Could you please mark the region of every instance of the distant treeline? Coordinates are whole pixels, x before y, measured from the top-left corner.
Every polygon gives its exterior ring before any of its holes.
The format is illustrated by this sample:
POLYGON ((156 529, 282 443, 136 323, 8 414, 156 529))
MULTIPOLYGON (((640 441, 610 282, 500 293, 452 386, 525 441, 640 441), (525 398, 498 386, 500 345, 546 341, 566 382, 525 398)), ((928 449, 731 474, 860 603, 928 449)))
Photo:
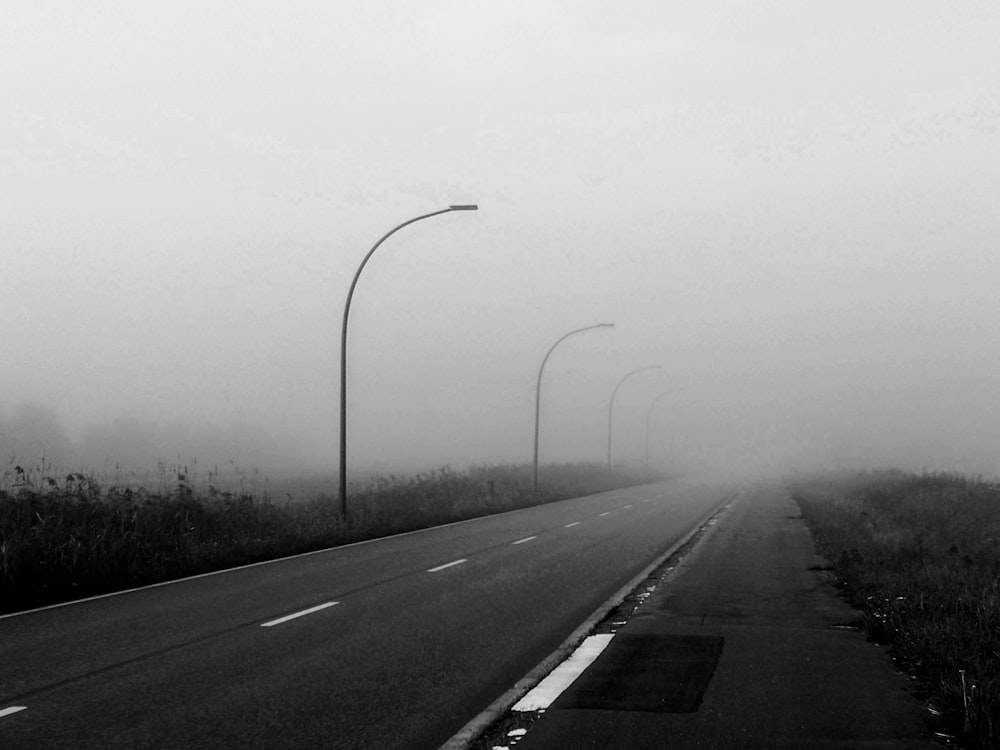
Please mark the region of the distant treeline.
POLYGON ((85 466, 104 474, 115 470, 141 473, 153 470, 158 462, 185 463, 195 456, 203 467, 218 465, 263 466, 295 466, 299 459, 286 441, 276 439, 263 429, 237 423, 226 428, 215 425, 194 425, 180 421, 163 424, 126 417, 86 427, 76 440, 68 437, 54 409, 24 402, 8 415, 0 414, 0 458, 4 465, 17 463, 34 464, 42 461, 51 466, 80 468, 85 466))

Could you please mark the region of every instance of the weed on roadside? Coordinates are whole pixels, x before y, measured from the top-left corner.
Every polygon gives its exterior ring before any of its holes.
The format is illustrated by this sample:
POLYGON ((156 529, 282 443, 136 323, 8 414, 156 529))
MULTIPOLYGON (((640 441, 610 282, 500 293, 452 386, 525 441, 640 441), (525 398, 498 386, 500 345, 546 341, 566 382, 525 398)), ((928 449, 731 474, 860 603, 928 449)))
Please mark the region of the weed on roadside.
POLYGON ((349 514, 345 519, 336 498, 321 493, 299 501, 276 502, 267 495, 219 490, 216 475, 210 472, 207 486, 197 483, 187 466, 161 467, 152 492, 132 476, 119 475, 116 481, 100 483, 90 472, 55 473, 46 463, 27 468, 13 461, 0 476, 0 613, 34 607, 445 523, 647 481, 640 473, 619 472, 611 481, 602 465, 580 464, 543 467, 541 492, 533 493, 531 466, 479 466, 460 472, 446 468, 409 477, 380 477, 350 489, 349 514))
POLYGON ((865 630, 874 641, 888 644, 896 661, 917 677, 932 714, 940 714, 943 733, 957 738, 968 748, 996 748, 1000 739, 1000 494, 1000 485, 976 479, 942 474, 915 476, 896 473, 858 480, 800 482, 793 493, 849 601, 863 612, 865 630))

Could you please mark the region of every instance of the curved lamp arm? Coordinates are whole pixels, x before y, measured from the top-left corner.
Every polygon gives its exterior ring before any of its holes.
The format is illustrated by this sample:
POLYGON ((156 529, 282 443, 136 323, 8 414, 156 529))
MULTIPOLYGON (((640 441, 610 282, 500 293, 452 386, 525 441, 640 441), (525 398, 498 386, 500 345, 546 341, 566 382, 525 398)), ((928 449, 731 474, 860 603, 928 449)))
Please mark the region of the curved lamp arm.
POLYGON ((341 337, 340 426, 340 451, 339 494, 342 516, 347 517, 346 493, 346 370, 348 321, 351 302, 361 273, 368 261, 381 244, 392 235, 404 227, 421 220, 453 211, 478 211, 478 206, 474 204, 451 205, 447 208, 412 218, 398 225, 381 237, 367 253, 355 273, 348 292, 343 315, 341 337))
POLYGON ((622 385, 631 377, 642 372, 651 370, 662 369, 662 365, 652 365, 636 369, 626 374, 616 385, 612 393, 609 405, 608 416, 607 464, 608 475, 611 476, 612 466, 612 438, 613 408, 616 394, 622 385))
POLYGON ((534 429, 533 479, 533 489, 536 494, 538 490, 538 464, 539 442, 540 408, 540 397, 542 377, 545 365, 553 352, 560 343, 572 336, 583 332, 600 328, 613 328, 615 323, 600 323, 598 324, 576 329, 565 334, 556 341, 550 348, 543 359, 538 373, 536 387, 536 401, 534 429))

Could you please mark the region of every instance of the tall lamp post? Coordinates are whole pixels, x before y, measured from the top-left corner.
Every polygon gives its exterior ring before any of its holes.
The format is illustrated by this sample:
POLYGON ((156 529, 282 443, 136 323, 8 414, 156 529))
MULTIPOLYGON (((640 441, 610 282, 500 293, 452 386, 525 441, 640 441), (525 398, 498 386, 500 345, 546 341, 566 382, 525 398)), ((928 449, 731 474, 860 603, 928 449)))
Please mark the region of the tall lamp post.
POLYGON ((654 408, 659 401, 668 395, 676 393, 681 389, 670 389, 658 395, 651 403, 647 411, 645 425, 645 470, 648 478, 649 470, 649 459, 650 451, 649 447, 650 441, 650 429, 651 417, 654 408))
POLYGON ((349 311, 355 289, 362 271, 370 258, 376 250, 385 240, 403 227, 421 220, 453 211, 477 211, 479 206, 472 204, 466 205, 452 205, 444 209, 412 218, 395 227, 380 238, 363 259, 354 276, 349 289, 345 305, 342 324, 340 371, 340 417, 339 496, 342 516, 347 517, 346 466, 347 444, 346 421, 347 393, 346 387, 347 373, 347 339, 349 311))
POLYGON ((651 365, 634 370, 626 374, 618 383, 615 387, 612 393, 609 405, 608 418, 607 460, 607 467, 608 475, 610 478, 612 471, 612 439, 613 409, 616 394, 622 385, 631 377, 642 372, 657 369, 662 369, 662 365, 651 365))
POLYGON ((589 326, 571 331, 559 338, 550 348, 543 359, 538 374, 536 388, 536 402, 534 428, 533 480, 533 490, 536 495, 538 491, 538 466, 539 444, 540 406, 540 398, 542 378, 545 365, 551 354, 561 342, 573 335, 600 328, 613 328, 615 323, 601 323, 589 326))

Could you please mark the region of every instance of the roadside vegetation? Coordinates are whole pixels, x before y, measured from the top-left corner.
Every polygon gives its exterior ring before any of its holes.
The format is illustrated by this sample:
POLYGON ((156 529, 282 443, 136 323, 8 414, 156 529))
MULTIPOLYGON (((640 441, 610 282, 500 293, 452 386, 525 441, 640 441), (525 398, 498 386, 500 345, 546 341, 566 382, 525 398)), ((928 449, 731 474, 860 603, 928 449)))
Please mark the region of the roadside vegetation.
POLYGON ((798 482, 792 492, 817 540, 820 551, 830 562, 838 583, 853 606, 861 610, 862 627, 875 642, 888 644, 897 663, 916 677, 938 736, 955 738, 964 748, 1000 748, 1000 484, 949 474, 913 475, 894 472, 798 482))
POLYGON ((182 466, 162 467, 159 476, 148 484, 121 472, 98 479, 91 473, 57 473, 45 464, 26 469, 12 461, 0 476, 0 614, 450 522, 649 481, 642 472, 620 469, 611 479, 601 464, 568 464, 541 467, 539 495, 533 494, 531 465, 479 466, 460 472, 447 468, 407 477, 377 477, 349 490, 348 518, 341 516, 338 498, 329 494, 294 497, 289 493, 277 498, 255 490, 263 481, 240 482, 238 491, 222 490, 217 472, 198 478, 182 466))

